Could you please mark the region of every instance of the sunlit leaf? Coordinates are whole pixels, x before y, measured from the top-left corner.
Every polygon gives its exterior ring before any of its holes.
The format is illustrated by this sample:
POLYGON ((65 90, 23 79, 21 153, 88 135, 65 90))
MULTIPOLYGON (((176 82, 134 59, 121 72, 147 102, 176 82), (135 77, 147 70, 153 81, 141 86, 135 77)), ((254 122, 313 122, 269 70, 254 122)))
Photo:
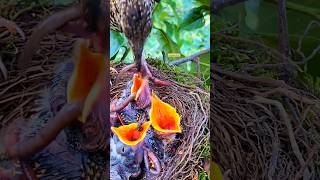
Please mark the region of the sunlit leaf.
POLYGON ((124 43, 124 38, 121 36, 122 35, 116 32, 110 31, 110 57, 114 57, 118 52, 121 47, 124 43))
POLYGON ((203 12, 205 8, 208 8, 205 6, 199 6, 201 7, 192 8, 190 12, 186 14, 180 26, 182 28, 180 29, 189 30, 194 30, 203 26, 204 26, 205 22, 204 20, 204 16, 203 12))
POLYGON ((169 53, 171 52, 174 53, 180 53, 180 50, 178 46, 177 45, 165 31, 159 28, 155 28, 158 30, 159 40, 161 42, 162 46, 163 49, 169 53))

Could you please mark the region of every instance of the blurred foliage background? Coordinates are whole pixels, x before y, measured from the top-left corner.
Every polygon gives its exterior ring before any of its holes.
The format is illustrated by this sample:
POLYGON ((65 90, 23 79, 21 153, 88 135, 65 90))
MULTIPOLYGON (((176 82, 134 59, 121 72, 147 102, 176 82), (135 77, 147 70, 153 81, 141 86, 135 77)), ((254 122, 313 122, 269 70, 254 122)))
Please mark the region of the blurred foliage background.
MULTIPOLYGON (((320 0, 287 0, 287 12, 289 39, 292 59, 297 62, 302 60, 303 58, 299 52, 300 50, 306 57, 310 56, 314 51, 315 53, 307 64, 301 65, 301 69, 298 75, 297 79, 302 86, 320 96, 320 55, 319 51, 320 45, 320 0), (299 40, 301 43, 301 48, 299 48, 299 40), (307 28, 310 24, 310 28, 307 32, 307 28), (300 38, 306 33, 303 39, 300 38)), ((247 0, 249 1, 225 8, 216 14, 213 18, 214 25, 212 31, 217 32, 225 31, 226 32, 239 37, 252 39, 259 42, 262 42, 273 48, 278 48, 278 32, 277 28, 278 24, 277 0, 247 0)))
MULTIPOLYGON (((162 0, 159 4, 156 5, 153 15, 153 28, 144 47, 144 54, 146 58, 151 58, 163 61, 163 60, 167 63, 173 60, 191 55, 202 50, 210 48, 210 0, 162 0)), ((131 63, 133 60, 132 52, 128 46, 125 36, 120 33, 110 31, 110 56, 112 61, 117 62, 131 63)), ((200 56, 201 79, 209 83, 210 75, 210 56, 209 53, 200 56)), ((195 63, 189 62, 178 66, 183 70, 195 74, 196 74, 196 67, 195 63)))

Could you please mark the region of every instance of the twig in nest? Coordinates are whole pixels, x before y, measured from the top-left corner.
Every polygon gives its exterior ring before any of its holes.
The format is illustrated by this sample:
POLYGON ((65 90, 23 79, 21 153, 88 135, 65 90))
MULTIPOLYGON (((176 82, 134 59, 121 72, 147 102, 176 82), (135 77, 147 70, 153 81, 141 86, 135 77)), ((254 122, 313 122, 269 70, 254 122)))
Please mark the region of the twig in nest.
POLYGON ((203 107, 201 99, 199 95, 199 94, 192 92, 190 92, 191 95, 195 95, 197 98, 199 102, 200 107, 203 113, 203 114, 207 114, 206 113, 203 107))
MULTIPOLYGON (((6 150, 6 152, 10 157, 15 158, 24 158, 37 152, 45 147, 52 142, 55 137, 60 133, 62 129, 66 127, 67 125, 76 120, 77 117, 81 114, 83 106, 83 101, 65 105, 58 113, 54 118, 48 121, 48 123, 36 136, 29 139, 25 141, 19 142, 18 143, 11 146, 7 145, 6 150)), ((7 144, 10 143, 11 142, 7 142, 7 144)))
POLYGON ((268 173, 268 179, 271 180, 275 178, 273 177, 276 169, 277 168, 277 164, 279 155, 279 150, 280 150, 279 146, 280 146, 279 142, 278 133, 275 127, 275 131, 273 139, 272 148, 272 155, 270 160, 270 164, 268 170, 269 168, 268 173))
MULTIPOLYGON (((283 120, 287 128, 288 134, 292 149, 299 162, 301 166, 304 166, 305 162, 305 161, 300 150, 295 137, 294 135, 293 128, 288 115, 283 106, 280 102, 275 100, 263 98, 263 97, 256 96, 255 100, 258 102, 275 106, 279 111, 280 118, 283 120)), ((310 175, 309 171, 306 168, 306 174, 310 175)))
POLYGON ((24 41, 25 39, 25 35, 23 31, 12 21, 10 21, 2 17, 0 17, 0 27, 4 26, 5 27, 9 30, 10 33, 15 34, 17 32, 18 32, 20 36, 21 36, 24 41))
POLYGON ((33 9, 33 8, 37 6, 37 5, 34 4, 36 3, 31 3, 33 4, 29 4, 31 5, 18 11, 13 15, 12 15, 11 19, 13 20, 17 19, 20 15, 28 11, 33 9))
POLYGON ((280 80, 276 80, 269 78, 262 77, 258 77, 252 76, 248 74, 241 74, 233 72, 226 71, 217 66, 211 66, 211 71, 214 72, 220 73, 238 80, 248 82, 262 84, 273 87, 284 87, 288 89, 292 89, 292 87, 288 86, 284 81, 280 80))
POLYGON ((128 65, 121 69, 117 75, 116 78, 115 82, 117 82, 115 83, 119 82, 120 77, 124 76, 125 73, 132 69, 136 67, 136 64, 134 63, 129 65, 128 65))
POLYGON ((261 47, 261 48, 265 49, 268 54, 275 59, 280 59, 287 58, 288 62, 287 63, 298 69, 299 69, 299 67, 290 57, 286 57, 282 54, 276 49, 275 49, 257 41, 243 38, 241 37, 235 37, 220 33, 214 33, 214 37, 226 40, 232 42, 237 41, 245 44, 249 44, 261 47))
POLYGON ((252 71, 254 70, 263 68, 264 69, 282 69, 286 66, 290 64, 288 63, 279 63, 275 64, 249 64, 242 68, 241 71, 246 71, 244 72, 252 71))
POLYGON ((300 101, 307 104, 312 105, 318 103, 320 103, 319 101, 316 101, 308 98, 304 96, 298 94, 293 91, 291 91, 287 89, 280 87, 273 89, 269 91, 262 93, 259 94, 263 96, 263 97, 267 97, 274 94, 281 94, 285 96, 287 96, 295 100, 300 101))
POLYGON ((295 178, 294 176, 294 180, 298 180, 302 177, 305 170, 313 158, 313 157, 318 151, 317 152, 318 148, 315 146, 314 146, 311 151, 308 157, 308 158, 304 164, 304 166, 303 164, 298 172, 297 171, 295 178))
POLYGON ((2 73, 4 81, 5 80, 7 80, 8 76, 8 72, 2 60, 2 58, 0 55, 0 69, 2 73))
MULTIPOLYGON (((286 84, 284 81, 280 80, 275 80, 270 78, 260 77, 250 76, 252 75, 242 73, 242 74, 234 72, 225 71, 220 68, 216 66, 212 66, 211 68, 213 72, 217 72, 224 75, 228 76, 241 81, 254 83, 255 84, 262 84, 271 87, 276 87, 276 88, 266 92, 262 93, 254 91, 250 91, 260 96, 266 97, 271 95, 274 94, 279 93, 287 96, 293 99, 303 102, 307 104, 319 104, 319 101, 309 99, 308 97, 297 94, 294 90, 298 90, 297 89, 286 84)), ((211 76, 214 77, 215 75, 211 76)))
POLYGON ((122 110, 131 102, 136 98, 136 93, 132 93, 123 103, 117 106, 115 105, 112 106, 114 107, 111 107, 111 112, 118 112, 122 110))

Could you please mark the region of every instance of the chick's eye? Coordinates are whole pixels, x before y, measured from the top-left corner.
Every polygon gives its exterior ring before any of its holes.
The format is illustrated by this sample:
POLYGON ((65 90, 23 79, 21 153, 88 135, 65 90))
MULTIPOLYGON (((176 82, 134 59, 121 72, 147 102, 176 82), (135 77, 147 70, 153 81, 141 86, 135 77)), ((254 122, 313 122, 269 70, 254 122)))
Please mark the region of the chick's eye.
POLYGON ((125 153, 125 149, 126 148, 122 147, 121 152, 124 153, 125 153))

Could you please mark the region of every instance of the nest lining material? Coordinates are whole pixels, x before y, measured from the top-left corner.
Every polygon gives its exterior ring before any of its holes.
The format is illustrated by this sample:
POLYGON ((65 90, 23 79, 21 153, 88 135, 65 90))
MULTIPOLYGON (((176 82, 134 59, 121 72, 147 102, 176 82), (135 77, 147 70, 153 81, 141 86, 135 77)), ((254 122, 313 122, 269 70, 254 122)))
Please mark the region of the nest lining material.
MULTIPOLYGON (((175 72, 170 72, 168 71, 165 73, 154 67, 152 67, 151 71, 154 76, 161 79, 170 79, 172 86, 164 87, 159 87, 151 86, 151 89, 157 92, 162 100, 176 108, 181 117, 181 124, 184 131, 177 137, 176 141, 179 146, 173 155, 165 164, 160 174, 155 179, 191 179, 198 177, 198 173, 203 169, 205 157, 202 154, 204 144, 208 144, 209 140, 209 131, 208 127, 209 113, 209 94, 197 87, 188 86, 184 87, 180 85, 180 83, 174 81, 170 78, 175 72)), ((133 73, 128 73, 124 76, 115 78, 122 66, 117 66, 111 71, 115 72, 111 75, 111 79, 117 79, 112 82, 113 86, 111 88, 111 96, 112 100, 119 98, 121 95, 122 91, 133 76, 133 73)), ((195 83, 198 80, 194 79, 195 83)))

